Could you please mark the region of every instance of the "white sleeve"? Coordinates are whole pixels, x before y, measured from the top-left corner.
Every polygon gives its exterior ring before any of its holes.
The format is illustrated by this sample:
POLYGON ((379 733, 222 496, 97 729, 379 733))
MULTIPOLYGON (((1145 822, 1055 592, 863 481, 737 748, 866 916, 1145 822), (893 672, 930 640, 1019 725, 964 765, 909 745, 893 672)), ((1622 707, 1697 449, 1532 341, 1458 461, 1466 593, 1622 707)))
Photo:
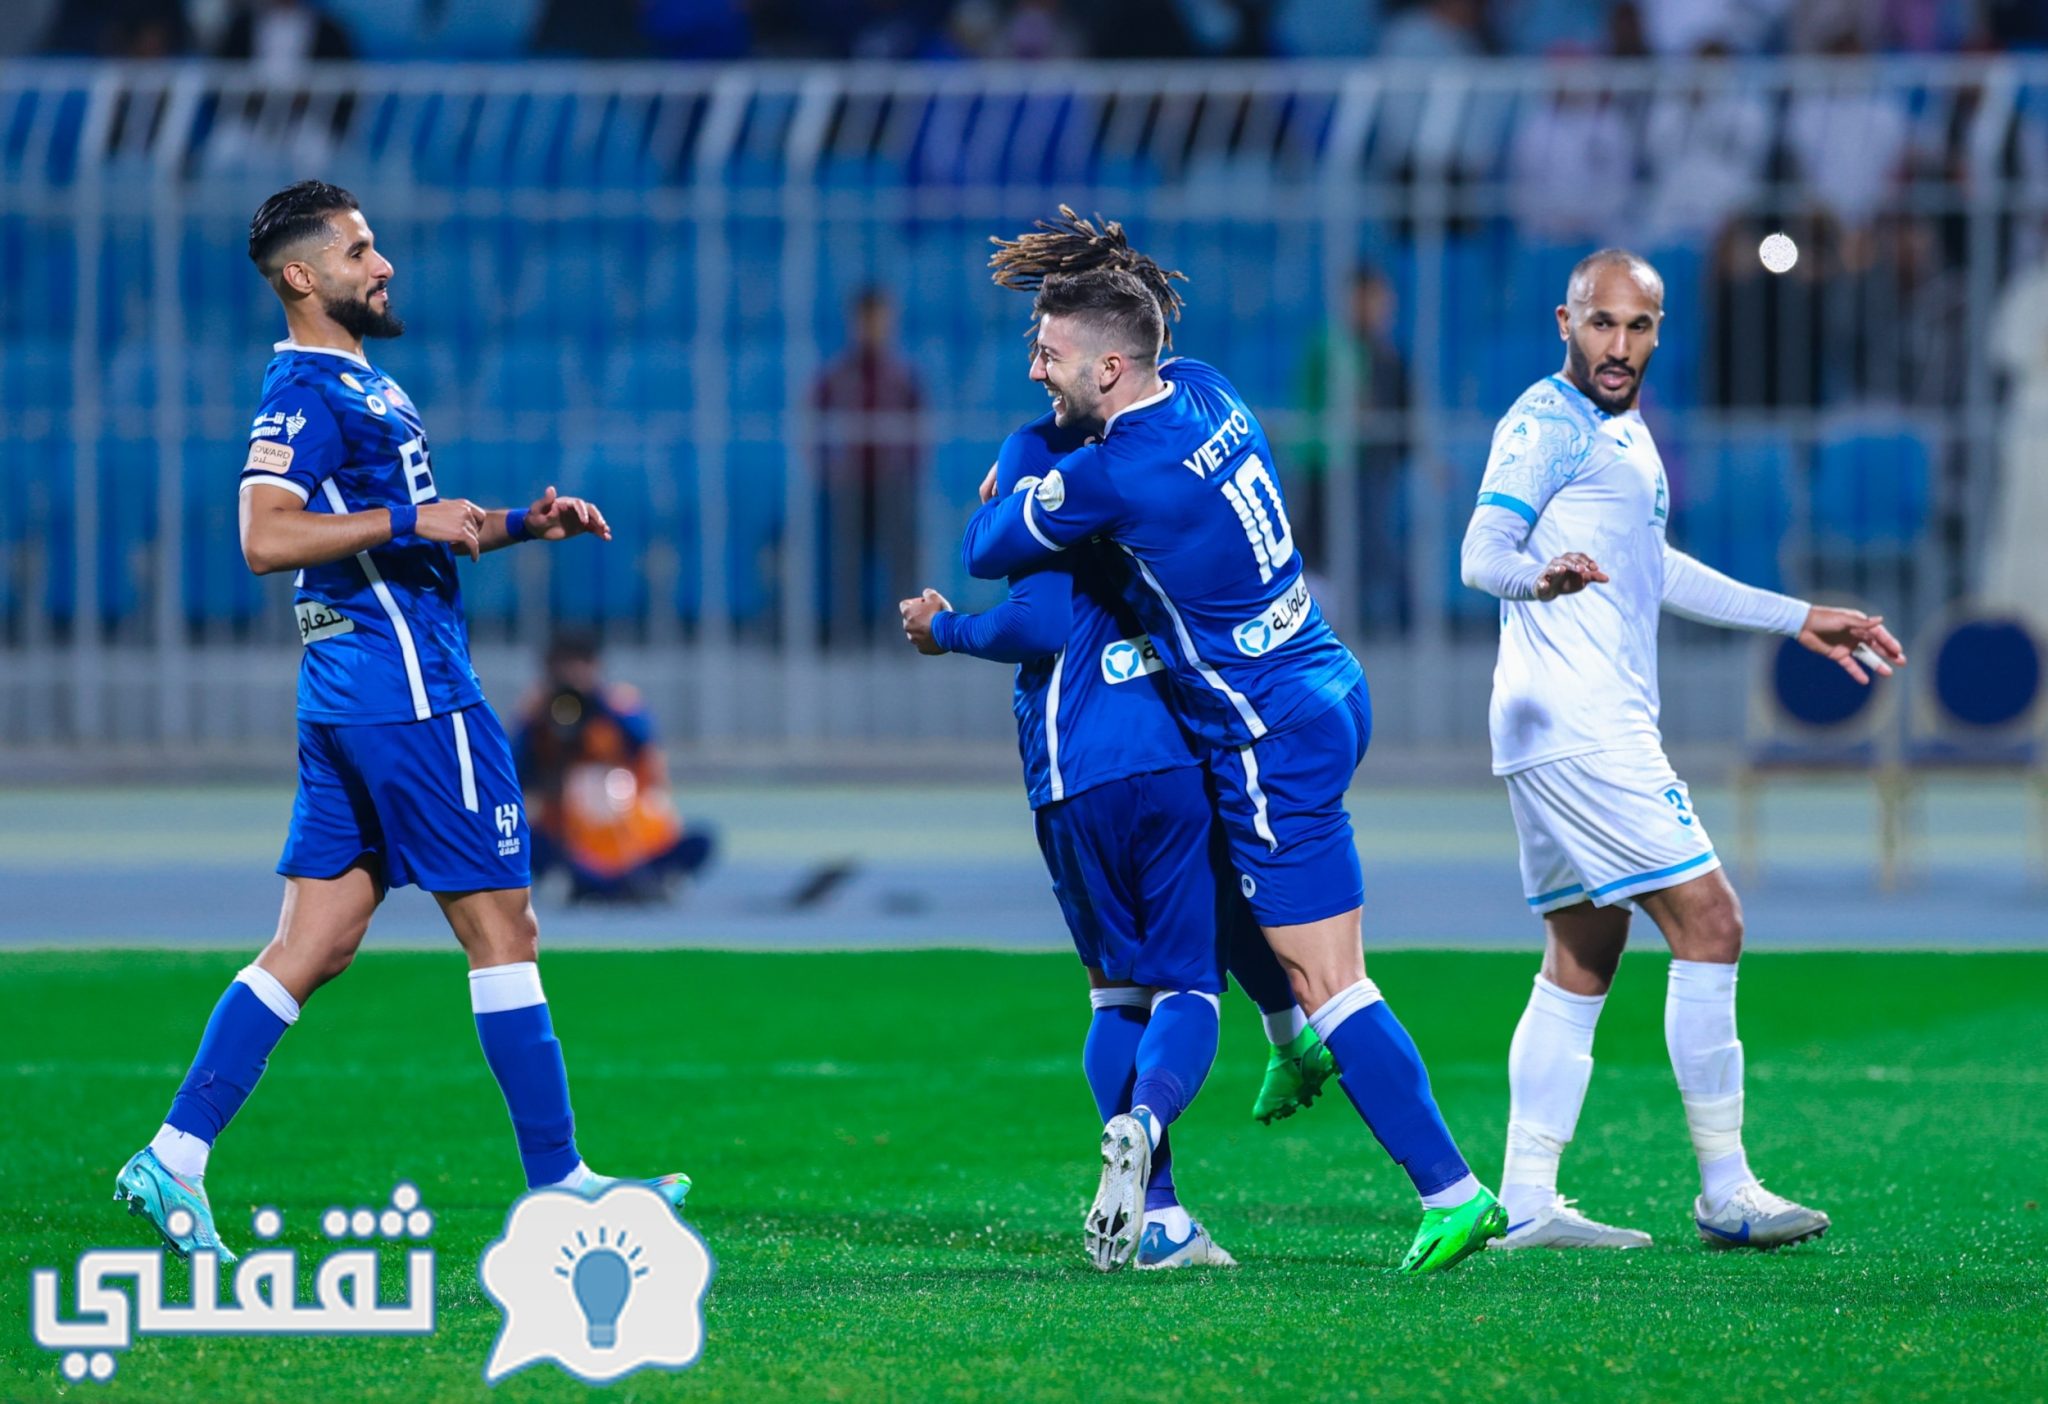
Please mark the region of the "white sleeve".
POLYGON ((1461 547, 1461 574, 1464 585, 1509 600, 1534 600, 1544 566, 1522 550, 1530 531, 1529 523, 1514 509, 1493 505, 1480 505, 1473 513, 1461 547))
POLYGON ((1795 636, 1802 628, 1811 606, 1805 601, 1743 584, 1666 545, 1664 552, 1663 609, 1701 623, 1795 636))

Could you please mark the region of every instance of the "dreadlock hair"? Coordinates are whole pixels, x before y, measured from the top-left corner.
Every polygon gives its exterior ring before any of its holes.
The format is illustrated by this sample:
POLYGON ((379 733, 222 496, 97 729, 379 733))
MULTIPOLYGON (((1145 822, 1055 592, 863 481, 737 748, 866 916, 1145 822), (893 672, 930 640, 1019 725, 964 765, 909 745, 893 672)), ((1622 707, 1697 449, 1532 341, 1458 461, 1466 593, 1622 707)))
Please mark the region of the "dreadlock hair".
POLYGON ((1171 346, 1171 324, 1178 320, 1185 302, 1173 283, 1188 281, 1184 272, 1163 269, 1154 259, 1132 248, 1119 221, 1101 221, 1101 228, 1062 203, 1057 221, 1034 221, 1034 230, 1009 240, 990 236, 997 250, 988 261, 994 283, 1008 289, 1030 291, 1041 289, 1048 279, 1103 270, 1120 271, 1134 276, 1157 304, 1161 330, 1159 344, 1171 346))

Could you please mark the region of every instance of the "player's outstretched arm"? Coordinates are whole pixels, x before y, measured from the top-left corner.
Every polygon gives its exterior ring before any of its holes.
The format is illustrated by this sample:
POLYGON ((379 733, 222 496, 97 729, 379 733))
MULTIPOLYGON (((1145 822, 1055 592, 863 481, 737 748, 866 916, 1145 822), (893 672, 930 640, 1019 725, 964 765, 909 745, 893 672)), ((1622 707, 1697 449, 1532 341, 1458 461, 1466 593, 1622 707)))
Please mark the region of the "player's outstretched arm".
POLYGON ((291 490, 261 483, 244 487, 240 497, 240 537, 246 563, 258 575, 328 564, 385 544, 407 533, 453 546, 475 558, 480 552, 479 536, 486 514, 478 505, 463 499, 440 500, 416 508, 376 508, 342 515, 305 511, 306 504, 291 490))
POLYGON ((481 550, 492 551, 527 540, 559 541, 582 534, 592 534, 607 542, 613 538, 607 521, 595 504, 585 499, 558 495, 551 484, 528 508, 489 511, 481 535, 481 550))
POLYGON ((907 639, 921 652, 930 655, 955 652, 995 662, 1016 664, 1051 656, 1065 648, 1072 623, 1072 578, 1065 570, 1049 569, 1012 577, 1009 598, 986 612, 957 614, 942 594, 927 588, 918 599, 902 601, 899 607, 907 639))

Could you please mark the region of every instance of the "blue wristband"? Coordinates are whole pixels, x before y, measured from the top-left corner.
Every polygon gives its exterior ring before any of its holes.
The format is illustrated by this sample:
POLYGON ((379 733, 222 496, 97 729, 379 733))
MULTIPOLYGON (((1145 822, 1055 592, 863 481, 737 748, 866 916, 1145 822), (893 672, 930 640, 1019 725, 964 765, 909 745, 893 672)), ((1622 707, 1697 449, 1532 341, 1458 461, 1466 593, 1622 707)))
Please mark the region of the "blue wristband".
POLYGON ((418 513, 418 506, 409 503, 392 505, 389 509, 392 540, 395 542, 412 534, 415 530, 418 513))
POLYGON ((506 529, 508 537, 514 543, 529 539, 526 533, 526 524, 529 513, 528 508, 512 508, 507 511, 506 520, 506 529))

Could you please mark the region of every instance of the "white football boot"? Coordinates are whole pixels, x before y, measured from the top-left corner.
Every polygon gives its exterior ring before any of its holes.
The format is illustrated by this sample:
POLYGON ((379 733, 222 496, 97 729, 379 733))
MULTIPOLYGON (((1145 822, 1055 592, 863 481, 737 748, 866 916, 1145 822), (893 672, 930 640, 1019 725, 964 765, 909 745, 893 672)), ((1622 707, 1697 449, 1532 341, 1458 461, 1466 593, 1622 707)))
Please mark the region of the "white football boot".
POLYGON ((1746 1248, 1770 1249, 1819 1237, 1831 1227, 1827 1214, 1798 1204, 1765 1189, 1760 1182, 1750 1181, 1734 1191, 1720 1208, 1710 1213, 1703 1196, 1695 1201, 1695 1219, 1701 1240, 1714 1249, 1746 1248))
POLYGON ((1143 1229, 1144 1200, 1151 1173, 1152 1146, 1146 1117, 1120 1113, 1106 1124, 1100 1137, 1102 1168, 1098 1190, 1084 1223, 1084 1242, 1097 1269, 1109 1273, 1128 1263, 1137 1249, 1143 1229))
POLYGON ((1138 1270, 1162 1270, 1201 1266, 1214 1267, 1236 1267, 1235 1257, 1217 1245, 1203 1226, 1191 1221, 1188 1237, 1179 1243, 1173 1240, 1162 1223, 1155 1221, 1145 1224, 1135 1265, 1138 1270))
POLYGON ((1537 1248, 1623 1250, 1650 1246, 1653 1241, 1649 1234, 1592 1220, 1576 1209, 1573 1201, 1559 1195, 1531 1218, 1511 1225, 1506 1234, 1491 1241, 1487 1246, 1494 1250, 1537 1248))

